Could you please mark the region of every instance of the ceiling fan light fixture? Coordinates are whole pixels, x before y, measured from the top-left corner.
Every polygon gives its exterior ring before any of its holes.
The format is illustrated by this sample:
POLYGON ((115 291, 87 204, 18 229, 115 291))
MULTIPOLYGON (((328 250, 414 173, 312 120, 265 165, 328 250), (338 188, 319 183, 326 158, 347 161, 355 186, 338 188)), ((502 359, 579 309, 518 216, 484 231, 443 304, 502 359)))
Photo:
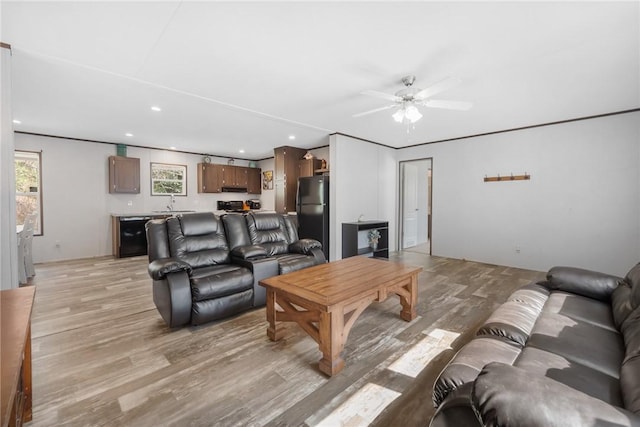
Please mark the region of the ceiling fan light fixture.
POLYGON ((392 116, 393 118, 396 122, 401 123, 403 122, 405 115, 405 109, 403 108, 399 108, 392 116))
POLYGON ((407 107, 404 114, 407 119, 412 123, 416 122, 422 118, 422 115, 417 108, 413 105, 407 107))

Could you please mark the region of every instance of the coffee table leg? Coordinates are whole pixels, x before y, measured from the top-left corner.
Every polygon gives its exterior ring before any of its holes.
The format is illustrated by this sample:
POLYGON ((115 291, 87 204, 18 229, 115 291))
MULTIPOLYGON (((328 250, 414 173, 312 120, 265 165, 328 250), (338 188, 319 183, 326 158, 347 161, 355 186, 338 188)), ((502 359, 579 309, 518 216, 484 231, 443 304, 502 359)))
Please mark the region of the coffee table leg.
POLYGON ((409 298, 400 298, 402 309, 400 315, 402 319, 406 321, 410 321, 414 319, 417 315, 416 311, 417 299, 417 274, 411 276, 410 282, 405 288, 409 294, 409 298))
POLYGON ((284 333, 282 326, 279 329, 276 320, 276 293, 273 289, 267 288, 266 297, 266 314, 269 325, 267 329, 267 336, 273 341, 277 341, 283 337, 284 333))
POLYGON ((344 314, 340 308, 332 312, 320 312, 319 331, 320 349, 323 355, 322 359, 319 362, 319 369, 326 374, 330 376, 337 374, 344 368, 344 361, 342 358, 342 352, 344 348, 344 339, 343 335, 344 319, 344 314))

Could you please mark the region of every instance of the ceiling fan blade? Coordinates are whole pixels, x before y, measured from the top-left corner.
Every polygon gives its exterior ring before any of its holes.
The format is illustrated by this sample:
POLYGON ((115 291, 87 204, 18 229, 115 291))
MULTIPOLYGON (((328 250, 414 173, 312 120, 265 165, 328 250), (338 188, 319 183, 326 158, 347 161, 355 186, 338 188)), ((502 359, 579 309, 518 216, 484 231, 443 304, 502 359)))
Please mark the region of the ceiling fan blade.
POLYGON ((440 108, 465 111, 470 109, 474 105, 470 102, 462 101, 438 100, 428 100, 418 103, 427 107, 436 108, 440 108))
POLYGON ((414 98, 420 100, 425 99, 447 90, 461 83, 461 79, 457 77, 449 77, 422 90, 416 94, 415 94, 414 98))
POLYGON ((378 108, 364 112, 356 114, 353 115, 354 118, 360 117, 377 112, 385 110, 392 108, 396 106, 395 104, 391 105, 390 105, 378 108))
POLYGON ((366 90, 362 92, 361 93, 361 94, 374 97, 381 98, 387 100, 396 102, 401 100, 401 98, 400 97, 382 92, 371 90, 366 90))

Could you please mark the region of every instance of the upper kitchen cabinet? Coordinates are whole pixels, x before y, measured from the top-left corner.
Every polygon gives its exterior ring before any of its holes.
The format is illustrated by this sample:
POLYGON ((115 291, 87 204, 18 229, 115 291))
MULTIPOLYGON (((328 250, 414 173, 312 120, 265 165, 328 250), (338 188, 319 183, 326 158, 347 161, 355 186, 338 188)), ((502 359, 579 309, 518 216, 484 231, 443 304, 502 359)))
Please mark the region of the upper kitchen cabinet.
POLYGON ((303 159, 299 161, 300 172, 299 173, 299 177, 310 177, 315 175, 315 171, 321 169, 321 160, 316 158, 312 158, 308 159, 303 159))
POLYGON ((223 174, 223 165, 204 163, 199 163, 197 169, 198 170, 197 177, 197 183, 198 193, 218 193, 222 192, 223 174))
POLYGON ((247 168, 247 192, 250 194, 261 194, 262 192, 261 173, 261 169, 257 168, 247 168))
POLYGON ((245 191, 251 194, 261 194, 261 169, 229 165, 218 164, 198 163, 198 193, 220 193, 226 191, 241 192, 245 191))
POLYGON ((109 156, 109 193, 140 193, 140 159, 120 156, 109 156))
POLYGON ((226 188, 239 189, 247 189, 247 179, 248 181, 247 170, 249 168, 236 166, 227 165, 223 165, 223 180, 222 187, 226 188))

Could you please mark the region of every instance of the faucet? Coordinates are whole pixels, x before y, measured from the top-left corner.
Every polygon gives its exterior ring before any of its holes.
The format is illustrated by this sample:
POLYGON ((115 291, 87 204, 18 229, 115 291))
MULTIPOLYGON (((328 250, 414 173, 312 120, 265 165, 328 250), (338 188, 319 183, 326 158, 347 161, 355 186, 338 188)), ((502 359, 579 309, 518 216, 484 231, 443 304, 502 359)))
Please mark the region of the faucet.
POLYGON ((172 194, 170 196, 170 202, 167 206, 167 209, 172 212, 174 209, 175 200, 175 196, 176 195, 172 194))

